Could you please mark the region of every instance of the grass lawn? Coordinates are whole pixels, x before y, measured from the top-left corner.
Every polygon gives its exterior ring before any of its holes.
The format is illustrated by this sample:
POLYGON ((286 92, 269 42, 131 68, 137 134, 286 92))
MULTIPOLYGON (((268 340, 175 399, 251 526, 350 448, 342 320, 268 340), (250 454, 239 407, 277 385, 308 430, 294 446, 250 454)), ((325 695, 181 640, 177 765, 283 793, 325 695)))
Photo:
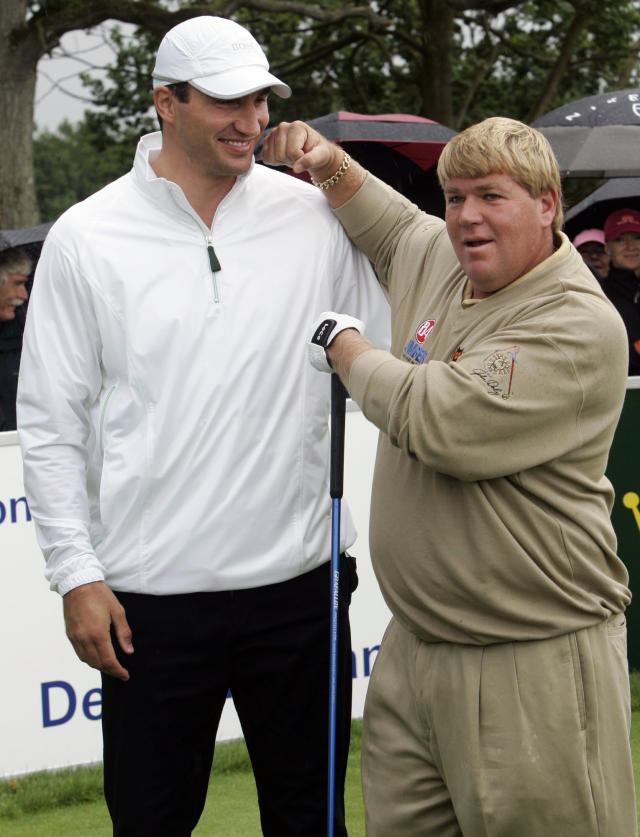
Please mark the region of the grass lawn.
MULTIPOLYGON (((54 774, 38 774, 40 781, 34 776, 12 781, 0 781, 0 834, 5 837, 112 837, 111 822, 101 793, 101 769, 78 768, 59 772, 65 776, 54 774), (82 778, 89 770, 92 775, 88 778, 82 778), (93 801, 84 801, 87 796, 93 796, 93 801)), ((256 792, 244 742, 218 744, 206 808, 194 833, 198 837, 251 837, 261 835, 256 792)), ((364 818, 359 776, 360 740, 360 722, 354 722, 354 743, 348 767, 346 805, 350 837, 364 837, 364 818)))
MULTIPOLYGON (((12 780, 0 780, 0 834, 4 837, 109 837, 112 833, 110 820, 102 796, 102 772, 100 766, 48 773, 35 774, 12 780)), ((194 834, 198 837, 259 837, 260 831, 256 792, 244 741, 222 743, 217 746, 207 804, 194 834)), ((360 784, 360 756, 361 722, 354 721, 346 791, 347 823, 350 837, 364 837, 364 818, 360 784)), ((632 684, 634 707, 631 736, 637 799, 640 799, 640 674, 632 684)))

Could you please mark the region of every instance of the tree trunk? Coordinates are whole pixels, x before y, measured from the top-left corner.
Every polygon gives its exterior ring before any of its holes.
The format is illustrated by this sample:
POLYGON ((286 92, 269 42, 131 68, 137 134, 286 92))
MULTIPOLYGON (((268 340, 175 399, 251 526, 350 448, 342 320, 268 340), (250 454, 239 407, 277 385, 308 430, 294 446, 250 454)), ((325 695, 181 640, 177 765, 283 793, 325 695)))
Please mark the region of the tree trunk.
POLYGON ((631 77, 638 64, 638 56, 640 53, 640 39, 637 39, 630 47, 628 56, 623 63, 617 82, 613 85, 616 90, 624 89, 631 86, 631 77))
POLYGON ((0 229, 14 229, 32 226, 39 222, 33 171, 33 120, 37 59, 33 54, 30 45, 17 42, 8 34, 25 25, 27 0, 1 0, 0 5, 0 64, 0 115, 0 148, 4 149, 0 169, 0 229))
POLYGON ((558 57, 552 69, 548 75, 544 86, 537 100, 529 111, 525 121, 531 123, 543 115, 550 108, 550 104, 568 68, 571 59, 577 47, 580 38, 588 23, 588 17, 583 13, 577 10, 568 31, 561 45, 558 57))
POLYGON ((452 98, 452 54, 454 13, 446 0, 419 0, 423 45, 419 84, 422 95, 422 108, 421 115, 451 127, 454 121, 454 114, 452 98))

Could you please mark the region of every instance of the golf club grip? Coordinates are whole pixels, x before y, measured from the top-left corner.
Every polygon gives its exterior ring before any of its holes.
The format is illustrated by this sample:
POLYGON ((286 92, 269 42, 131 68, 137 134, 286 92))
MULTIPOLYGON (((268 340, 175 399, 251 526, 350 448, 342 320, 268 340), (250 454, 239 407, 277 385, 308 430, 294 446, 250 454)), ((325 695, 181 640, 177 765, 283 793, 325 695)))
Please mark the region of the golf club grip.
POLYGON ((345 419, 347 392, 337 374, 333 373, 331 377, 331 446, 330 469, 330 498, 341 498, 343 494, 344 455, 345 419))

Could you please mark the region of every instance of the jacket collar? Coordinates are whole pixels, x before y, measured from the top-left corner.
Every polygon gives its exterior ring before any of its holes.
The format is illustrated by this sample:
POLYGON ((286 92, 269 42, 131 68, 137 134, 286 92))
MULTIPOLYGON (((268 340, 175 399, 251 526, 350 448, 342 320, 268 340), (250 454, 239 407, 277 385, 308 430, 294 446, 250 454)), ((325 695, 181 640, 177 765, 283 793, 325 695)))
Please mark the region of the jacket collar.
MULTIPOLYGON (((158 131, 141 137, 138 144, 133 165, 132 174, 135 184, 156 203, 169 211, 179 210, 188 212, 199 220, 199 218, 187 200, 181 187, 177 184, 163 177, 158 177, 152 167, 153 162, 159 154, 162 147, 162 133, 158 131)), ((253 158, 250 167, 246 173, 237 176, 233 187, 223 200, 221 205, 227 203, 244 190, 248 179, 252 173, 256 164, 253 158)))

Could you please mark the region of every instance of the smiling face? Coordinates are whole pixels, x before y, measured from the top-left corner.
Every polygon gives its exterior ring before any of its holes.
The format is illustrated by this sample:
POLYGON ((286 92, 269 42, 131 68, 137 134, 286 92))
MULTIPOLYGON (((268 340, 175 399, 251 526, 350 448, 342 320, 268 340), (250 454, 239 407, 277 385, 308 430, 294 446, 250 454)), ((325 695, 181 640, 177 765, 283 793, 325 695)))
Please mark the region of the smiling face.
POLYGON ((20 273, 9 273, 6 280, 0 287, 0 322, 14 320, 16 315, 16 308, 22 305, 28 298, 28 294, 26 289, 27 277, 20 273))
POLYGON ((499 290, 530 271, 554 252, 552 228, 558 196, 554 189, 550 189, 537 198, 533 197, 508 174, 492 174, 475 178, 449 177, 444 184, 447 230, 458 260, 472 283, 474 298, 483 298, 499 290))
POLYGON ((175 97, 164 93, 168 88, 157 88, 154 93, 158 110, 158 100, 161 96, 164 135, 179 152, 184 164, 200 172, 207 178, 234 177, 247 171, 251 164, 254 150, 269 121, 267 100, 269 91, 263 90, 232 100, 215 99, 194 88, 190 89, 189 100, 184 102, 175 97))
POLYGON ((617 268, 634 271, 636 275, 640 275, 640 232, 626 231, 614 239, 607 241, 606 246, 607 253, 610 255, 612 265, 617 268))

